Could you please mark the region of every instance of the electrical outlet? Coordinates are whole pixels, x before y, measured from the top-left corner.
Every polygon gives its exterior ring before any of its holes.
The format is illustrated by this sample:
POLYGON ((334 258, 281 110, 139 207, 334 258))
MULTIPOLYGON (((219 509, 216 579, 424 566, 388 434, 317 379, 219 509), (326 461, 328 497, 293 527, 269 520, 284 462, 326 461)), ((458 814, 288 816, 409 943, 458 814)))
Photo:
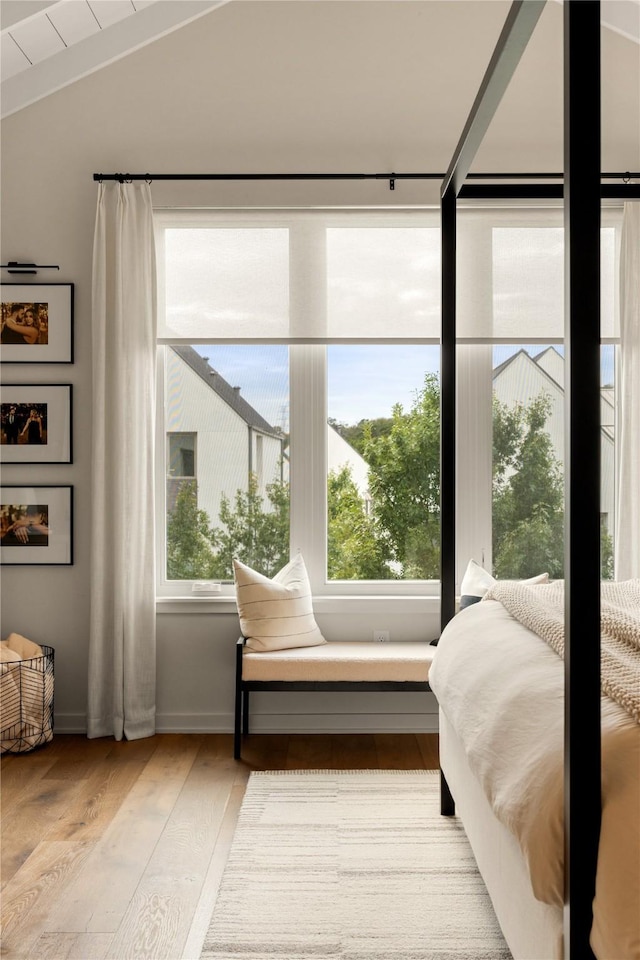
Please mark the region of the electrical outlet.
POLYGON ((374 630, 373 635, 374 641, 379 642, 388 642, 390 639, 390 634, 388 630, 374 630))

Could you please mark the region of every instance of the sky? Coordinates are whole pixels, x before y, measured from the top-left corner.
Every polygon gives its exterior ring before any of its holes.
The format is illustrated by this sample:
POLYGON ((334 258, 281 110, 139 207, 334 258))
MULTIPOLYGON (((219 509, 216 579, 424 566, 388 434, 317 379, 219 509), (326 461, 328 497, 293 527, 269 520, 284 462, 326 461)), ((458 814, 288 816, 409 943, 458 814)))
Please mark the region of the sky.
MULTIPOLYGON (((391 416, 393 404, 400 403, 408 410, 421 387, 426 373, 439 372, 439 347, 423 345, 332 345, 328 347, 328 416, 344 424, 354 424, 360 420, 391 416)), ((195 349, 233 386, 240 386, 242 395, 269 423, 288 431, 288 370, 287 347, 283 345, 195 345, 195 349)), ((493 360, 495 367, 523 347, 534 356, 545 348, 538 345, 502 345, 494 347, 493 360)), ((613 382, 613 349, 608 347, 603 350, 603 383, 613 382)))
MULTIPOLYGON (((166 336, 195 341, 210 336, 212 328, 225 344, 205 344, 195 347, 232 386, 240 386, 243 397, 272 425, 288 430, 288 366, 286 345, 239 345, 257 336, 284 341, 303 317, 321 339, 378 339, 388 335, 389 326, 404 345, 334 344, 328 347, 328 416, 344 424, 390 416, 396 402, 408 409, 424 382, 425 373, 439 371, 439 347, 409 343, 416 331, 437 341, 440 329, 439 232, 433 226, 328 226, 324 238, 326 260, 315 261, 315 246, 277 217, 270 223, 221 222, 214 227, 206 220, 165 232, 166 336), (320 292, 311 280, 316 270, 327 279, 320 292)), ((514 338, 525 329, 530 337, 555 337, 562 328, 562 228, 558 226, 530 229, 498 227, 492 233, 493 280, 486 290, 474 282, 474 258, 464 257, 469 295, 460 299, 459 336, 514 338)), ((603 243, 609 255, 604 257, 603 304, 613 304, 613 232, 604 230, 603 243)), ((494 346, 494 367, 523 347, 533 355, 544 349, 544 344, 494 346)), ((613 382, 612 349, 603 351, 603 383, 613 382)))

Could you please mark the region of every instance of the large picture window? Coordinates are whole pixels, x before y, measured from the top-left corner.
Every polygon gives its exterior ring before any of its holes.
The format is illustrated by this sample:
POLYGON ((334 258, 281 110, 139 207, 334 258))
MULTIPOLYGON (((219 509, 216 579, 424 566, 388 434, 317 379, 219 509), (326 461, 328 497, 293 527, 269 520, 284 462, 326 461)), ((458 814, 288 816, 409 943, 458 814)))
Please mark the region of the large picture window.
POLYGON ((169 474, 158 525, 160 591, 188 594, 192 580, 220 580, 223 592, 232 590, 232 561, 234 556, 270 577, 297 551, 302 551, 315 593, 437 593, 439 542, 439 233, 435 211, 394 213, 279 212, 158 215, 162 426, 157 435, 165 445, 169 474), (197 477, 176 476, 189 458, 187 450, 197 451, 197 477), (426 412, 431 422, 428 432, 418 427, 426 412), (423 481, 423 457, 428 456, 429 481, 423 481), (398 453, 405 446, 404 465, 398 469, 398 453))
MULTIPOLYGON (((231 595, 234 556, 270 577, 299 550, 304 556, 315 596, 436 596, 439 592, 440 534, 440 239, 438 210, 399 211, 211 211, 158 213, 160 402, 159 455, 166 476, 158 513, 159 593, 189 595, 193 580, 215 580, 231 595)), ((563 240, 558 210, 461 211, 458 247, 458 579, 472 556, 499 577, 527 577, 547 570, 552 577, 563 576, 563 240)), ((617 337, 616 264, 618 237, 615 218, 602 227, 603 274, 602 491, 603 575, 611 575, 615 501, 615 426, 614 345, 617 337)))

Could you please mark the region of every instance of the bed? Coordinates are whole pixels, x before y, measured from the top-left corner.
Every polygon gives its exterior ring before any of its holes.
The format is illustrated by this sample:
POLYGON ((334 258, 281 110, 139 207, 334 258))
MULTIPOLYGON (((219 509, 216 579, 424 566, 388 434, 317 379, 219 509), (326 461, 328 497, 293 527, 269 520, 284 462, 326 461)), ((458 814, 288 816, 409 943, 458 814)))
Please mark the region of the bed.
MULTIPOLYGON (((563 956, 563 783, 564 667, 562 659, 563 583, 529 586, 506 582, 493 587, 483 600, 458 613, 443 630, 430 673, 430 684, 439 702, 441 767, 491 897, 499 921, 515 960, 560 960, 563 956)), ((617 584, 603 584, 602 737, 602 820, 590 946, 598 960, 640 960, 640 579, 617 584)))

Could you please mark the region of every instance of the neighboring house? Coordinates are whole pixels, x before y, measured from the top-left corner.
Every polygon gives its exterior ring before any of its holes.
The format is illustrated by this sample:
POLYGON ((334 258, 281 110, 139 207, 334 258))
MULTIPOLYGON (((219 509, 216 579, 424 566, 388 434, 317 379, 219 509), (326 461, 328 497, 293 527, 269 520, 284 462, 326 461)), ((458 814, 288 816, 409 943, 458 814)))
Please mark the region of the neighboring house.
POLYGON ((365 505, 366 512, 371 513, 371 496, 369 491, 368 480, 369 466, 363 458, 329 423, 327 429, 327 455, 328 471, 338 472, 345 466, 350 468, 351 476, 365 505))
MULTIPOLYGON (((552 442, 554 455, 562 466, 564 462, 564 357, 551 345, 533 357, 522 349, 493 370, 493 390, 497 399, 511 407, 518 403, 525 404, 543 393, 550 397, 551 411, 546 427, 552 442)), ((613 535, 614 523, 615 480, 614 413, 613 387, 606 386, 601 389, 601 514, 609 533, 613 535)))
POLYGON ((278 428, 271 426, 241 395, 239 386, 231 386, 192 346, 173 346, 166 351, 167 374, 166 421, 169 428, 167 434, 167 510, 171 510, 180 487, 185 481, 196 480, 198 484, 198 507, 205 510, 214 524, 218 516, 222 493, 232 500, 237 490, 246 490, 251 473, 256 477, 259 493, 265 498, 267 485, 284 477, 286 437, 278 428))
MULTIPOLYGON (((206 511, 214 524, 218 516, 222 494, 232 501, 237 490, 246 490, 251 473, 256 478, 260 495, 266 500, 266 486, 277 480, 288 480, 287 436, 277 427, 272 426, 241 396, 240 387, 230 385, 192 346, 172 346, 166 352, 167 373, 166 420, 168 426, 166 447, 167 511, 171 513, 181 486, 186 482, 197 481, 198 507, 206 511)), ((369 511, 368 466, 364 460, 333 427, 327 425, 328 469, 336 472, 346 465, 369 511)))

